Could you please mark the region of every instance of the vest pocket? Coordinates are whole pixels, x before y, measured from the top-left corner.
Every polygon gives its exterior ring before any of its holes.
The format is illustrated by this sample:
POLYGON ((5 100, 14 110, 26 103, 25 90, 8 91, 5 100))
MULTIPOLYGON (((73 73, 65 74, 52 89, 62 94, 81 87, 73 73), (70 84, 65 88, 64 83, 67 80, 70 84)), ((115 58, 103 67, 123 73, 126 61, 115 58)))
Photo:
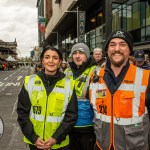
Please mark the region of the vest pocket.
POLYGON ((50 110, 49 108, 51 115, 56 115, 54 116, 58 115, 56 116, 61 116, 63 112, 63 108, 66 106, 64 106, 65 98, 64 94, 57 93, 53 93, 52 97, 51 95, 51 100, 52 98, 50 105, 49 103, 50 107, 50 110))
POLYGON ((144 138, 143 136, 144 132, 143 123, 138 123, 140 124, 135 124, 131 125, 123 126, 125 132, 125 136, 126 148, 127 150, 134 149, 144 146, 144 138))
POLYGON ((121 97, 120 95, 119 108, 118 106, 119 110, 118 109, 119 112, 119 116, 117 117, 126 118, 131 118, 132 116, 132 105, 134 96, 134 92, 129 92, 125 91, 127 92, 122 92, 121 97))

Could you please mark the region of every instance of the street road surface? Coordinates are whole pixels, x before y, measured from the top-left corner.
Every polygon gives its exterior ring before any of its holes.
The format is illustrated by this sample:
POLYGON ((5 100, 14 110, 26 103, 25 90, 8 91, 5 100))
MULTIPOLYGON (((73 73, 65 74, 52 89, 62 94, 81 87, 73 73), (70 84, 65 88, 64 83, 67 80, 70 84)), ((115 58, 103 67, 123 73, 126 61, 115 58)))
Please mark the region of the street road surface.
POLYGON ((18 69, 11 71, 0 71, 0 117, 2 118, 4 125, 4 132, 2 137, 0 140, 0 150, 29 150, 28 146, 23 142, 23 135, 17 122, 17 115, 16 110, 18 93, 19 93, 21 88, 23 84, 24 78, 27 74, 28 75, 32 74, 32 68, 28 66, 26 67, 22 67, 18 69))

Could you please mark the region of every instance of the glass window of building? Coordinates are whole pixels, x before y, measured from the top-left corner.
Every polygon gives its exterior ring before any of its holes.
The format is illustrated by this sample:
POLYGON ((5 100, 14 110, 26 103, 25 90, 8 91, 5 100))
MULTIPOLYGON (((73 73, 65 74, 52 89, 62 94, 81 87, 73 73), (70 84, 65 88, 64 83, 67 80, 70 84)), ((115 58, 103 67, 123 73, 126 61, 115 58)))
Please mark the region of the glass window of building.
POLYGON ((127 9, 127 5, 122 5, 122 10, 123 8, 122 13, 122 17, 123 15, 122 20, 122 28, 125 29, 127 28, 127 14, 128 10, 127 9))
POLYGON ((93 48, 95 48, 95 42, 96 44, 95 35, 95 28, 94 30, 90 31, 90 48, 93 52, 93 48))
POLYGON ((121 6, 119 5, 120 6, 116 5, 118 6, 112 11, 112 29, 113 31, 116 30, 121 27, 121 6))
POLYGON ((146 18, 145 20, 146 16, 146 10, 145 12, 146 3, 144 2, 141 3, 141 8, 140 13, 141 11, 141 18, 140 16, 141 20, 140 18, 141 22, 141 27, 144 27, 146 22, 146 18))
POLYGON ((145 1, 129 0, 124 3, 120 5, 113 5, 112 8, 112 30, 116 30, 117 29, 122 28, 126 30, 131 32, 134 37, 134 42, 141 42, 148 41, 150 38, 150 6, 148 5, 148 1, 149 0, 145 1))
POLYGON ((141 28, 141 41, 145 41, 145 28, 141 28))
POLYGON ((97 27, 103 24, 103 13, 101 12, 100 11, 97 15, 97 26, 96 24, 97 27))
POLYGON ((65 48, 65 40, 63 40, 62 43, 62 48, 65 48))
POLYGON ((94 17, 90 19, 91 23, 91 29, 95 29, 96 27, 96 17, 94 17))
POLYGON ((132 12, 133 10, 132 23, 132 28, 133 30, 136 29, 140 28, 140 3, 139 2, 135 2, 134 4, 133 2, 132 9, 133 9, 132 12))
POLYGON ((130 5, 126 7, 127 12, 126 16, 127 15, 126 19, 127 17, 127 30, 130 31, 132 30, 132 9, 131 5, 130 5))
POLYGON ((149 6, 147 1, 146 8, 146 26, 149 26, 150 24, 150 6, 149 6))
POLYGON ((103 25, 101 26, 96 28, 96 47, 102 47, 102 45, 103 37, 102 39, 103 33, 103 25))
POLYGON ((146 29, 146 40, 149 41, 150 41, 150 26, 147 26, 146 29))
POLYGON ((89 32, 85 34, 85 42, 89 47, 90 45, 90 33, 89 32))

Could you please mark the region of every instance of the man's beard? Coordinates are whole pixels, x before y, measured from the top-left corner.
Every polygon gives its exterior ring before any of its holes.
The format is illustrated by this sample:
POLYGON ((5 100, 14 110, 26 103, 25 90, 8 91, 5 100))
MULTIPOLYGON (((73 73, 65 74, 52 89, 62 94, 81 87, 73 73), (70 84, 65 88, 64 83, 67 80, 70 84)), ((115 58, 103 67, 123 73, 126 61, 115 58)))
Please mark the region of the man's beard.
MULTIPOLYGON (((124 64, 125 60, 124 58, 117 62, 115 62, 112 58, 112 57, 109 57, 111 63, 116 67, 120 67, 124 64)), ((112 56, 114 54, 110 55, 112 56)))

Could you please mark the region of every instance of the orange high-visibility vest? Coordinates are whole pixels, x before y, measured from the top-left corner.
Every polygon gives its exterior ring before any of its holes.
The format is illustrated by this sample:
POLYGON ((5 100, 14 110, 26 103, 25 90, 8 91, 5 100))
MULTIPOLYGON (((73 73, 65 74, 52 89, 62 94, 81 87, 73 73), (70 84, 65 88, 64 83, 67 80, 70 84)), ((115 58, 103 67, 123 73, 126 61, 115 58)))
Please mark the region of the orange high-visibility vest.
POLYGON ((97 141, 97 145, 103 150, 110 150, 112 146, 116 150, 138 149, 145 150, 147 146, 148 142, 149 121, 147 109, 145 106, 146 89, 147 89, 149 78, 149 71, 141 69, 131 64, 121 84, 116 92, 112 95, 109 91, 103 78, 105 72, 103 67, 99 73, 99 79, 98 83, 90 83, 90 100, 94 110, 95 114, 94 125, 97 141))

